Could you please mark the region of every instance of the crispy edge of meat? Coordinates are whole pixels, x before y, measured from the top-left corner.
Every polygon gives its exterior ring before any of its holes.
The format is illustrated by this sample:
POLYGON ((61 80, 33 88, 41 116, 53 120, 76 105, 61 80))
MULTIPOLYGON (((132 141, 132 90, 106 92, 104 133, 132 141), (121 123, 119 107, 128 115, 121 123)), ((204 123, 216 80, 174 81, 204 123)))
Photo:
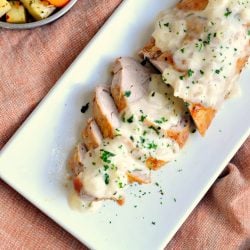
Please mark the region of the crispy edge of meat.
POLYGON ((183 0, 178 3, 177 3, 176 7, 181 10, 188 11, 199 11, 203 10, 207 7, 209 0, 183 0))

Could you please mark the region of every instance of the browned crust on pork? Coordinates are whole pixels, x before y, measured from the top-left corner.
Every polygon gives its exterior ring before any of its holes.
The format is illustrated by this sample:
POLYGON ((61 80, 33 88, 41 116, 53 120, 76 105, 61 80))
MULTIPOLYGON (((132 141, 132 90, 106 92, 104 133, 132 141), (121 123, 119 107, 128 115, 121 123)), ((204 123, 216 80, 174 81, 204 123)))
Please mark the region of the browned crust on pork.
POLYGON ((135 182, 139 184, 149 184, 151 182, 149 178, 143 178, 137 175, 132 173, 133 172, 128 172, 127 175, 129 184, 130 183, 135 183, 135 182))
POLYGON ((207 6, 209 1, 207 0, 183 0, 181 1, 175 6, 179 9, 186 11, 199 11, 204 10, 207 6))
POLYGON ((213 109, 208 107, 203 106, 200 104, 190 104, 189 106, 189 110, 195 124, 201 135, 204 136, 214 117, 216 113, 216 110, 213 109))
POLYGON ((116 85, 116 86, 112 88, 112 97, 113 97, 117 107, 118 111, 120 112, 126 108, 127 107, 126 98, 119 85, 116 85))
POLYGON ((249 55, 246 56, 242 58, 239 58, 237 62, 236 69, 236 73, 239 74, 240 74, 248 61, 249 57, 249 55))
POLYGON ((171 129, 167 131, 166 130, 166 135, 177 142, 180 147, 180 148, 184 148, 183 147, 187 141, 189 137, 190 131, 190 126, 188 125, 186 126, 181 130, 171 129))
POLYGON ((146 165, 150 170, 154 170, 155 171, 159 169, 164 166, 167 162, 162 160, 159 160, 155 158, 151 157, 149 157, 146 161, 146 165))
POLYGON ((158 48, 155 45, 155 39, 151 37, 150 41, 139 51, 139 55, 141 58, 145 58, 156 59, 160 56, 162 55, 162 51, 158 48))
POLYGON ((112 138, 115 136, 114 129, 108 118, 103 114, 102 107, 102 103, 99 102, 98 98, 95 96, 93 100, 93 114, 96 121, 99 127, 100 127, 104 138, 112 138))

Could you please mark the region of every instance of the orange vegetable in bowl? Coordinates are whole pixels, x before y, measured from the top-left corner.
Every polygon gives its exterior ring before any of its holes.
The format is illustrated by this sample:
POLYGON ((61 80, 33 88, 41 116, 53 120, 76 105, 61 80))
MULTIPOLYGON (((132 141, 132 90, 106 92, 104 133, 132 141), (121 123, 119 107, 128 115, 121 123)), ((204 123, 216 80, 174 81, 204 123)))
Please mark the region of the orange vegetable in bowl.
POLYGON ((49 3, 57 7, 62 7, 68 3, 70 1, 68 0, 48 0, 49 3))

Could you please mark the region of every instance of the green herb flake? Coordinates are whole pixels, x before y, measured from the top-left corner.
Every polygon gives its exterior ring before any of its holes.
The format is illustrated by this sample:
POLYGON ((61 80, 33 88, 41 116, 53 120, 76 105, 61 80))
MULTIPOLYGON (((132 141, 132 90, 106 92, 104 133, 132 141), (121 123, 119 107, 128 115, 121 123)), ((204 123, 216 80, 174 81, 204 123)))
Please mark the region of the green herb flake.
POLYGON ((127 120, 127 122, 131 124, 132 122, 133 124, 134 119, 134 115, 130 116, 127 120))
POLYGON ((195 47, 200 51, 201 51, 203 47, 203 43, 201 42, 197 43, 196 42, 195 47))
POLYGON ((157 144, 156 144, 153 142, 148 144, 148 149, 152 149, 156 150, 157 148, 157 144))
POLYGON ((161 118, 162 119, 153 121, 158 124, 160 124, 164 123, 168 121, 165 117, 161 117, 161 118))
POLYGON ((109 166, 108 165, 104 165, 104 169, 106 172, 109 168, 109 166))
POLYGON ((125 119, 126 113, 124 112, 121 117, 123 122, 125 123, 126 121, 126 117, 125 119))
POLYGON ((110 182, 110 177, 106 172, 104 175, 104 181, 107 186, 110 182))
POLYGON ((157 130, 158 129, 153 126, 150 126, 149 129, 151 129, 155 131, 157 135, 159 135, 159 131, 157 130))
POLYGON ((187 73, 189 78, 190 77, 194 74, 194 72, 192 69, 188 69, 187 73))
POLYGON ((140 140, 142 144, 145 143, 145 138, 141 137, 140 136, 140 140))
POLYGON ((144 122, 144 121, 147 117, 147 115, 141 115, 140 120, 138 121, 143 122, 144 122))
POLYGON ((113 157, 116 155, 108 151, 102 149, 101 152, 101 157, 100 157, 103 161, 103 162, 107 163, 111 163, 110 159, 108 158, 113 157))
POLYGON ((224 16, 227 17, 232 14, 232 11, 228 8, 226 8, 226 12, 225 12, 224 16))
POLYGON ((125 91, 125 92, 124 96, 129 97, 131 96, 131 91, 125 91))

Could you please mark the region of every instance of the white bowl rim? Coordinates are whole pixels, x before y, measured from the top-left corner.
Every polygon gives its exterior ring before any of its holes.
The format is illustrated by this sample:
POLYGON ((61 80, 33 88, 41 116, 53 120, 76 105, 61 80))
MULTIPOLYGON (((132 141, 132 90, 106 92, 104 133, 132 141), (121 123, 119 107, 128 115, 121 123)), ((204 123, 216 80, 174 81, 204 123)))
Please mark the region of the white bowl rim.
POLYGON ((0 21, 0 28, 11 29, 30 29, 42 26, 50 23, 56 20, 62 16, 72 8, 73 6, 77 1, 78 0, 70 0, 66 5, 54 14, 53 14, 47 18, 46 18, 42 20, 36 21, 29 23, 17 24, 4 22, 0 21))

